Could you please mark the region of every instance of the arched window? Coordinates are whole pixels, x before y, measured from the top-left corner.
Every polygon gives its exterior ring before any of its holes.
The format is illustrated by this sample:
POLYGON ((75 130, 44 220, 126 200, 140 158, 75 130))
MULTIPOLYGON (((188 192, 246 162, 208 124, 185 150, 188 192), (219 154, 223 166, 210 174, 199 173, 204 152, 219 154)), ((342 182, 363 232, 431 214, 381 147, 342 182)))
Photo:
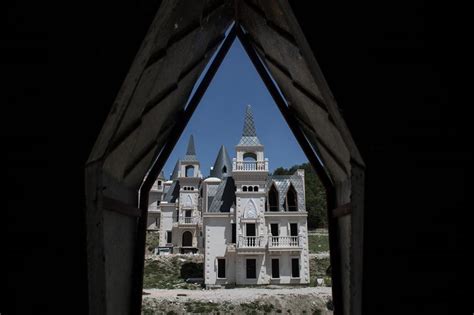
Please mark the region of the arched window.
POLYGON ((253 192, 253 187, 251 186, 249 186, 248 189, 249 192, 253 192))
POLYGON ((227 174, 227 168, 225 165, 222 169, 222 173, 225 174, 227 174))
POLYGON ((247 190, 247 186, 242 186, 242 191, 246 192, 247 190))
POLYGON ((194 166, 190 165, 188 167, 187 165, 185 169, 186 175, 186 177, 193 177, 194 175, 194 166))
POLYGON ((268 196, 269 210, 272 211, 279 211, 278 202, 278 193, 274 185, 272 185, 269 192, 268 196))
POLYGON ((191 247, 192 245, 192 233, 189 231, 185 231, 182 235, 182 246, 185 247, 191 247))
POLYGON ((287 193, 286 200, 288 211, 296 211, 298 210, 297 201, 297 193, 292 184, 290 186, 287 193))
POLYGON ((259 189, 258 186, 254 186, 253 189, 254 192, 258 192, 259 189))
POLYGON ((194 187, 191 187, 191 191, 194 191, 194 187))
POLYGON ((248 152, 243 154, 243 160, 247 162, 255 162, 257 161, 257 157, 255 153, 251 152, 248 152))

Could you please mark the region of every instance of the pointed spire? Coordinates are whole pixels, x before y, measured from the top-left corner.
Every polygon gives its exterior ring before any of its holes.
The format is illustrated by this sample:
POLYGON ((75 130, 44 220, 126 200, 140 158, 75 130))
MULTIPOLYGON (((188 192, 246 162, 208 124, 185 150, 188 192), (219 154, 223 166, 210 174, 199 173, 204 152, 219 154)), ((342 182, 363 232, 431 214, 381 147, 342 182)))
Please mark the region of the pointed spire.
POLYGON ((172 180, 176 180, 178 177, 179 165, 179 161, 176 162, 176 163, 170 179, 172 180))
POLYGON ((230 158, 224 145, 222 145, 219 151, 212 170, 210 172, 210 176, 212 177, 216 177, 222 179, 225 177, 230 176, 232 169, 232 163, 230 158))
POLYGON ((190 135, 190 136, 187 149, 186 155, 196 155, 195 150, 194 140, 193 135, 190 135))
POLYGON ((244 121, 244 124, 242 136, 238 145, 261 145, 261 144, 257 136, 252 112, 251 107, 251 105, 247 105, 246 110, 244 121))
POLYGON ((195 148, 194 140, 193 135, 191 135, 188 143, 186 154, 183 159, 183 161, 197 161, 196 153, 195 148))
POLYGON ((164 171, 162 169, 158 177, 160 179, 165 179, 164 171))

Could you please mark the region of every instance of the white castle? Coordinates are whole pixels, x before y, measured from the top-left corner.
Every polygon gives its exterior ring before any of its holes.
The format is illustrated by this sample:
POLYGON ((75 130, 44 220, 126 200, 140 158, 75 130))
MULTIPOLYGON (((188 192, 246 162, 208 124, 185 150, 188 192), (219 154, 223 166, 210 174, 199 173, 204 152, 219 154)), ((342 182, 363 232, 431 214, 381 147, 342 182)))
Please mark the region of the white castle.
POLYGON ((310 281, 308 252, 307 215, 305 204, 304 170, 298 170, 292 175, 272 176, 268 174, 268 159, 264 157, 264 148, 257 136, 250 105, 247 105, 242 136, 236 147, 236 157, 231 161, 224 146, 221 147, 209 177, 204 179, 200 171, 200 164, 196 156, 193 136, 190 137, 186 154, 183 159, 178 160, 170 179, 166 181, 162 172, 158 178, 150 193, 148 217, 148 230, 159 230, 159 243, 158 252, 183 253, 195 252, 204 253, 204 280, 206 287, 244 285, 277 284, 306 284, 310 281))

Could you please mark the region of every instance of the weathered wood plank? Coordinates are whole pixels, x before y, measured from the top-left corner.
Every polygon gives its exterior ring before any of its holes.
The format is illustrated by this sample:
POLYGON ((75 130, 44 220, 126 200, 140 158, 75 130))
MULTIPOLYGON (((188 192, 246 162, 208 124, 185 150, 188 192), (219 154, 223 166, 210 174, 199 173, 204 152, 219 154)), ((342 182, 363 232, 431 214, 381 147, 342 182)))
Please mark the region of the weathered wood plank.
POLYGON ((305 61, 310 72, 316 84, 319 88, 325 102, 328 106, 328 110, 336 126, 340 132, 347 146, 351 153, 351 158, 357 161, 358 164, 364 166, 365 164, 345 122, 341 115, 334 97, 315 58, 312 50, 305 38, 303 31, 299 25, 287 0, 276 0, 277 4, 280 6, 282 11, 286 12, 285 16, 288 24, 300 50, 302 57, 305 61))
POLYGON ((291 76, 291 79, 312 93, 317 98, 323 99, 323 98, 318 86, 313 79, 307 65, 300 52, 299 48, 292 43, 275 30, 268 22, 244 2, 240 5, 241 15, 241 19, 244 27, 249 33, 254 40, 258 42, 266 55, 280 65, 285 68, 287 73, 291 76))
POLYGON ((146 62, 150 55, 153 45, 153 37, 156 36, 156 30, 161 29, 164 23, 168 20, 168 16, 173 12, 176 2, 174 1, 163 1, 155 18, 152 23, 124 81, 122 85, 106 120, 92 150, 87 163, 91 163, 103 157, 124 113, 128 107, 129 101, 144 70, 146 62))

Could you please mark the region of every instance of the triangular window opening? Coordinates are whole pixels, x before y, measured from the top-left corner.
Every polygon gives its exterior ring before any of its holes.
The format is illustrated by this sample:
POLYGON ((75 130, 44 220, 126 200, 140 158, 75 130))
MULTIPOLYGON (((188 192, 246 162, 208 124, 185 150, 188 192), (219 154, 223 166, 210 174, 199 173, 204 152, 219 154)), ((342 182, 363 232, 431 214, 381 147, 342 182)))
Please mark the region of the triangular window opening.
MULTIPOLYGON (((290 246, 286 250, 303 250, 303 240, 309 244, 309 253, 325 253, 329 251, 325 199, 320 197, 325 191, 313 191, 314 187, 325 190, 286 121, 265 84, 258 75, 240 40, 236 37, 230 50, 198 104, 193 103, 193 98, 200 93, 200 84, 204 82, 208 71, 213 71, 210 65, 220 52, 216 52, 195 85, 185 109, 190 111, 189 118, 174 146, 174 150, 168 152, 166 163, 158 156, 165 178, 162 182, 161 199, 176 201, 162 203, 161 214, 174 208, 177 215, 169 230, 177 228, 196 229, 182 234, 174 239, 157 245, 157 252, 181 253, 184 247, 191 252, 202 253, 207 242, 222 236, 213 232, 209 237, 207 230, 198 231, 203 221, 203 217, 212 212, 227 212, 236 218, 238 210, 242 223, 236 219, 229 223, 229 232, 235 225, 236 233, 234 243, 237 251, 243 246, 262 249, 271 246, 290 246), (320 229, 316 237, 305 230, 301 237, 290 235, 289 212, 298 211, 298 200, 306 207, 300 210, 308 212, 307 222, 299 228, 320 229), (254 111, 256 126, 243 131, 241 123, 244 109, 250 102, 254 111), (265 224, 281 222, 269 245, 268 231, 258 223, 262 211, 275 219, 266 219, 265 224), (241 151, 233 150, 240 139, 256 132, 257 128, 260 143, 245 142, 241 151), (297 191, 291 183, 285 193, 285 186, 289 178, 299 178, 306 191, 297 191), (249 182, 244 182, 234 175, 240 162, 243 166, 242 171, 249 171, 249 182), (174 175, 173 169, 177 160, 186 160, 184 174, 174 175), (252 180, 252 172, 267 172, 260 182, 252 180), (185 209, 184 218, 179 218, 180 199, 185 209), (185 150, 188 138, 193 139, 185 150), (248 198, 243 202, 239 202, 239 198, 248 198), (176 182, 177 189, 171 189, 176 182), (191 212, 190 208, 200 206, 191 212), (195 193, 194 202, 190 202, 195 193), (248 73, 255 74, 248 78, 248 73)), ((284 274, 290 275, 291 258, 280 261, 280 265, 274 264, 275 280, 284 274)), ((310 269, 308 283, 314 284, 317 277, 323 276, 310 269)), ((220 259, 230 266, 235 263, 223 253, 220 259)), ((323 262, 329 266, 329 256, 323 262)), ((204 278, 204 274, 198 274, 198 278, 204 278)), ((295 275, 301 271, 295 269, 295 275)))

